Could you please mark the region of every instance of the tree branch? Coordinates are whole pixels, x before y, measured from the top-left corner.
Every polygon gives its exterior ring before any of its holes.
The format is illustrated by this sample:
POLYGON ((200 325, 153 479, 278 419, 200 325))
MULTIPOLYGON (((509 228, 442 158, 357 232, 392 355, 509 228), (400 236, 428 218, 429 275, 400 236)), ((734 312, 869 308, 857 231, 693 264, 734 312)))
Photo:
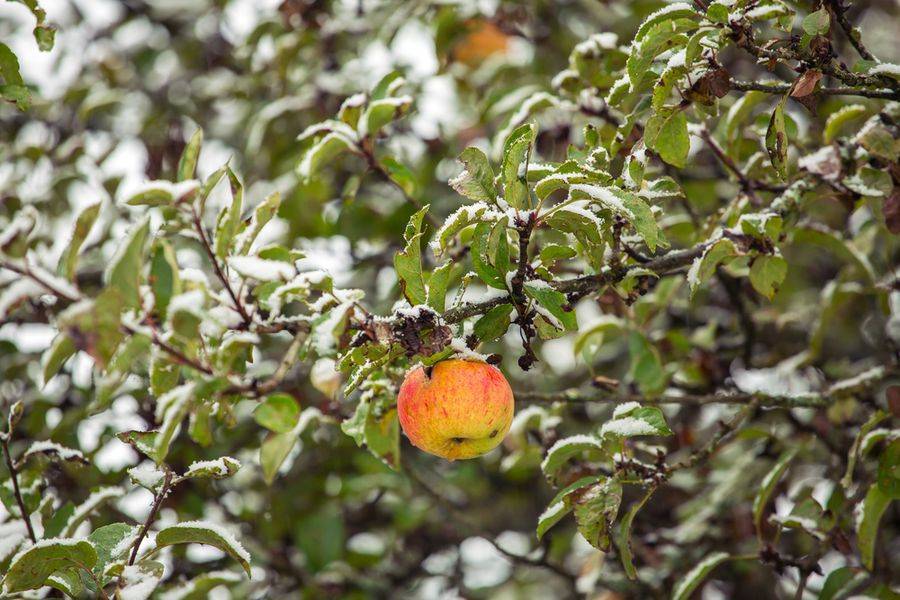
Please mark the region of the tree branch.
POLYGON ((198 234, 203 247, 214 268, 217 277, 233 302, 235 310, 240 314, 246 328, 249 328, 252 321, 243 304, 235 293, 229 281, 222 270, 216 257, 196 209, 192 205, 191 210, 194 227, 198 234))
POLYGON ((30 517, 25 505, 18 482, 18 472, 13 463, 9 447, 9 438, 11 432, 0 435, 0 442, 7 467, 10 473, 14 495, 22 517, 25 523, 28 534, 33 543, 37 543, 37 538, 31 522, 30 517))
MULTIPOLYGON (((582 296, 624 279, 633 268, 650 269, 660 275, 670 274, 690 264, 706 250, 708 244, 704 242, 688 249, 672 251, 668 253, 654 258, 645 263, 629 266, 616 271, 608 270, 598 274, 584 276, 551 283, 552 287, 560 292, 582 296)), ((513 299, 507 295, 481 302, 464 304, 448 310, 441 315, 445 322, 451 324, 459 322, 467 318, 484 313, 496 306, 506 303, 513 304, 513 299)))
POLYGON ((850 44, 854 47, 861 57, 867 60, 877 62, 877 58, 866 48, 862 41, 861 35, 854 35, 854 28, 846 16, 846 9, 842 4, 842 0, 828 0, 836 21, 844 32, 850 44))
MULTIPOLYGON (((885 89, 873 90, 847 86, 839 87, 825 87, 815 90, 814 94, 829 96, 857 96, 876 99, 900 100, 900 91, 885 89)), ((771 94, 782 95, 787 93, 792 89, 793 83, 765 82, 731 80, 731 89, 739 91, 758 91, 771 94)))
POLYGON ((820 408, 829 406, 835 400, 870 391, 883 382, 900 375, 900 365, 874 367, 856 376, 834 382, 824 392, 793 395, 784 395, 730 391, 702 394, 688 394, 684 395, 664 394, 653 396, 645 396, 638 394, 626 394, 606 393, 600 390, 587 393, 574 389, 552 392, 519 391, 515 393, 515 398, 519 401, 530 403, 550 403, 555 402, 578 403, 599 403, 620 404, 631 402, 655 405, 672 404, 699 406, 710 404, 739 404, 744 405, 755 402, 765 408, 820 408))
POLYGON ((133 565, 136 559, 141 543, 146 536, 150 527, 154 521, 162 503, 169 491, 172 483, 172 472, 166 468, 166 470, 163 484, 155 498, 149 514, 142 526, 140 531, 133 545, 131 554, 127 565, 133 565))

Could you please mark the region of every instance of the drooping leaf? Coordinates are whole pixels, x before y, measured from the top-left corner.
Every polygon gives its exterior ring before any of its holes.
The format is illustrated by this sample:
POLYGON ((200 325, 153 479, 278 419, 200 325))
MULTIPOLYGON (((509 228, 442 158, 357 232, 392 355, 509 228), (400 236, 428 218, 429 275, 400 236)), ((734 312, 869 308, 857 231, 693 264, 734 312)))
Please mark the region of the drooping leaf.
POLYGON ((88 206, 81 211, 76 219, 71 239, 60 258, 57 272, 71 281, 74 280, 80 250, 85 239, 90 232, 99 214, 101 204, 98 202, 88 206))
POLYGON ((234 558, 244 569, 249 577, 251 556, 237 540, 234 535, 222 526, 215 523, 204 521, 191 521, 165 527, 159 531, 156 537, 156 544, 158 548, 179 544, 196 543, 210 545, 219 549, 234 558))
POLYGON ((787 156, 789 147, 784 113, 787 96, 784 96, 776 106, 769 123, 765 138, 765 144, 772 164, 779 177, 783 180, 787 177, 787 156))
POLYGON ((763 513, 774 489, 787 469, 789 464, 796 454, 796 449, 790 449, 782 454, 768 473, 763 480, 753 502, 753 515, 754 521, 757 531, 761 531, 761 525, 763 513))
POLYGON ((150 227, 149 214, 134 226, 120 245, 112 258, 104 275, 104 281, 107 286, 117 289, 125 306, 133 308, 139 308, 141 299, 139 290, 142 280, 142 273, 145 260, 145 249, 150 227))
POLYGON ((863 565, 870 571, 874 570, 875 549, 882 516, 891 502, 891 498, 876 483, 870 486, 862 504, 857 520, 856 530, 858 539, 859 549, 863 565))
POLYGON ((611 529, 618 513, 622 498, 622 484, 614 477, 609 477, 589 487, 580 496, 575 503, 574 513, 579 532, 594 547, 607 553, 611 546, 611 529))
POLYGON ((688 600, 693 592, 698 588, 709 574, 720 564, 731 557, 727 552, 714 552, 706 557, 682 578, 677 583, 673 591, 673 600, 688 600))
POLYGON ((288 433, 296 426, 300 413, 300 409, 294 397, 284 393, 277 393, 268 396, 254 411, 254 418, 259 425, 277 433, 288 433))
POLYGON ((750 281, 756 291, 771 300, 786 277, 788 267, 787 262, 781 255, 763 255, 756 258, 753 262, 750 271, 750 281))

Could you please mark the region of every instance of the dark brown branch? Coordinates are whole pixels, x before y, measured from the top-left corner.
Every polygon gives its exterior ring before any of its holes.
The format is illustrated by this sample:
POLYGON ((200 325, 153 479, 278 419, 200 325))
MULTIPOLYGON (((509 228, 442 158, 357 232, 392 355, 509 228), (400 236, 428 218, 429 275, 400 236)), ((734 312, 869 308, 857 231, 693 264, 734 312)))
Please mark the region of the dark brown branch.
POLYGON ((27 265, 21 266, 15 264, 7 261, 0 261, 0 269, 6 269, 24 276, 28 277, 38 284, 45 288, 50 293, 62 299, 73 303, 81 298, 72 295, 57 288, 53 285, 44 280, 31 269, 27 265))
MULTIPOLYGON (((648 269, 660 275, 670 274, 690 264, 696 258, 702 255, 707 246, 705 242, 691 248, 682 250, 672 251, 642 264, 630 266, 619 270, 584 276, 552 283, 552 287, 561 292, 582 296, 624 279, 632 269, 637 268, 648 269)), ((512 303, 510 296, 501 296, 482 302, 465 304, 449 310, 443 313, 442 317, 445 322, 451 324, 459 322, 467 318, 484 313, 496 306, 506 303, 512 303)))
POLYGON ((854 34, 854 27, 849 21, 846 15, 846 9, 843 5, 842 0, 829 0, 830 7, 835 18, 850 43, 856 50, 863 59, 871 61, 877 61, 877 59, 864 45, 860 36, 854 34))
POLYGON ((127 565, 133 565, 136 559, 141 543, 146 536, 150 527, 154 521, 163 501, 169 492, 172 482, 172 472, 166 469, 164 481, 159 491, 155 497, 151 510, 142 526, 140 531, 133 545, 131 554, 127 565))
POLYGON ((193 224, 200 238, 201 243, 214 268, 217 277, 233 302, 235 310, 239 313, 244 323, 245 327, 249 328, 252 320, 238 297, 234 291, 229 281, 222 270, 211 244, 207 236, 199 216, 195 209, 191 208, 193 224))
POLYGON ((9 437, 12 433, 10 432, 0 436, 0 445, 2 449, 7 467, 10 473, 14 495, 22 517, 25 523, 28 534, 33 543, 37 543, 37 539, 18 483, 18 472, 13 463, 9 447, 9 437))

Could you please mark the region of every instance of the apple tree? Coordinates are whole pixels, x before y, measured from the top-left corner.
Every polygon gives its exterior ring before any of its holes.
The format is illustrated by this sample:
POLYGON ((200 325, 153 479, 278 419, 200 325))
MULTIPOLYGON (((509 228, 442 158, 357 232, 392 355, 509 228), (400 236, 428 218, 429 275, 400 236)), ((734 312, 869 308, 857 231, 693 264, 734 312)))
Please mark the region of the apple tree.
MULTIPOLYGON (((0 448, 0 567, 3 597, 146 598, 592 597, 601 598, 894 598, 900 589, 900 148, 900 52, 895 40, 900 8, 893 0, 496 1, 198 0, 95 2, 18 0, 0 5, 0 448), (494 365, 512 389, 516 411, 505 437, 478 447, 479 458, 450 462, 418 450, 401 430, 397 397, 407 374, 422 368, 420 382, 451 359, 494 365)), ((427 422, 429 436, 454 436, 459 420, 479 424, 480 375, 462 375, 432 396, 475 407, 427 422)))

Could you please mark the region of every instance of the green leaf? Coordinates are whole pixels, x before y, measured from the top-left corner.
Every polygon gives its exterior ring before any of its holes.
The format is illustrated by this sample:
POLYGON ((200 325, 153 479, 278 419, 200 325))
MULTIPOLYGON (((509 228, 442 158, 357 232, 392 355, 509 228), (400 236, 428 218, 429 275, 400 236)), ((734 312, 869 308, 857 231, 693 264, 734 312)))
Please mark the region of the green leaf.
POLYGON ((687 163, 687 158, 690 148, 690 142, 687 119, 684 111, 679 108, 661 108, 647 122, 644 133, 644 141, 647 147, 657 152, 665 162, 679 168, 684 168, 687 163))
POLYGON ((635 402, 618 405, 614 411, 613 418, 604 423, 600 432, 601 438, 628 438, 638 436, 667 436, 674 434, 668 426, 664 415, 659 407, 653 406, 641 406, 635 402))
POLYGON ((16 104, 19 110, 24 111, 30 107, 31 101, 31 91, 23 85, 18 85, 0 84, 0 98, 16 104))
POLYGON ((440 314, 444 311, 446 294, 454 264, 453 262, 448 262, 434 270, 428 282, 427 305, 440 314))
POLYGON ((307 180, 317 173, 322 165, 331 161, 342 153, 356 150, 356 142, 339 132, 331 132, 320 139, 307 150, 297 168, 297 174, 302 180, 307 180))
MULTIPOLYGON (((492 228, 491 224, 483 222, 477 225, 473 234, 470 244, 472 261, 474 270, 478 276, 486 285, 502 290, 506 290, 505 269, 501 270, 493 264, 489 251, 489 239, 492 233, 492 228)), ((497 225, 505 229, 506 218, 503 218, 497 225)))
POLYGON ((97 219, 101 204, 98 202, 88 206, 79 213, 74 226, 71 240, 63 252, 59 260, 57 272, 72 282, 75 277, 77 264, 80 250, 83 243, 97 219))
POLYGON ((641 499, 633 503, 625 514, 620 523, 615 540, 619 553, 623 568, 628 578, 632 580, 637 580, 637 573, 633 563, 633 554, 631 546, 631 532, 633 520, 639 511, 646 503, 654 493, 655 489, 649 489, 641 499))
POLYGON ((559 491, 552 501, 548 504, 548 508, 539 516, 536 531, 537 539, 541 539, 543 535, 573 509, 573 501, 572 503, 573 492, 594 484, 601 480, 601 476, 592 475, 581 478, 559 491))
POLYGON ((524 283, 525 294, 536 301, 540 308, 536 307, 540 316, 546 319, 548 323, 559 329, 567 331, 573 331, 577 329, 577 320, 575 312, 571 308, 565 295, 549 286, 546 282, 539 280, 535 280, 524 283))
POLYGON ((44 386, 54 376, 57 374, 67 360, 77 352, 75 344, 71 337, 65 333, 59 333, 54 339, 51 345, 42 357, 42 374, 44 386))
POLYGON ((558 440, 548 451, 546 456, 542 462, 541 467, 544 474, 549 478, 553 479, 562 466, 572 458, 584 452, 597 452, 602 451, 602 443, 600 439, 592 436, 584 435, 577 435, 558 440))
POLYGON ((517 128, 507 137, 504 143, 501 173, 504 187, 504 200, 511 206, 517 209, 525 207, 528 202, 528 191, 524 174, 520 177, 519 172, 523 164, 527 162, 536 136, 536 126, 532 123, 528 123, 517 128))
POLYGON ((196 543, 210 545, 223 551, 237 561, 244 569, 248 576, 250 575, 250 555, 230 532, 220 525, 214 523, 202 521, 190 521, 166 527, 159 531, 156 538, 156 544, 158 548, 179 544, 196 543))
POLYGON ((165 352, 154 346, 151 356, 150 373, 150 388, 152 395, 159 397, 176 386, 180 378, 181 370, 181 365, 171 359, 165 352))
POLYGON ((880 457, 877 475, 877 484, 882 492, 892 499, 900 499, 900 438, 894 438, 887 446, 880 457))
POLYGON ((39 588, 44 585, 48 577, 62 570, 74 568, 89 570, 97 563, 97 554, 92 545, 86 540, 62 539, 46 539, 17 555, 10 565, 4 579, 4 585, 7 592, 12 593, 39 588))
POLYGON ((640 41, 644 39, 653 27, 661 23, 671 22, 677 19, 697 19, 701 16, 698 12, 683 3, 677 3, 656 11, 648 16, 641 24, 635 36, 635 41, 640 41))
POLYGON ((249 224, 245 230, 238 235, 235 244, 235 253, 241 255, 245 255, 249 253, 253 243, 265 225, 276 215, 281 204, 281 196, 279 192, 275 191, 267 196, 255 209, 249 224))
POLYGON ((830 27, 830 15, 827 9, 823 6, 822 8, 806 16, 802 22, 802 27, 805 33, 811 36, 826 35, 830 27))
POLYGON ((88 353, 101 369, 105 368, 118 347, 123 335, 120 329, 122 306, 122 298, 120 290, 115 287, 108 287, 94 299, 82 301, 72 305, 60 314, 57 321, 58 327, 75 341, 78 349, 88 353))
POLYGON ((21 76, 18 58, 6 44, 0 43, 0 75, 6 84, 13 85, 23 86, 24 82, 21 76))
POLYGON ((229 477, 233 475, 240 469, 241 465, 240 461, 231 457, 225 456, 214 460, 204 461, 198 461, 191 464, 184 474, 184 478, 199 479, 221 479, 229 477))
POLYGON ((487 157, 481 150, 475 147, 468 147, 460 154, 459 159, 464 165, 463 171, 457 176, 449 181, 450 186, 459 193, 473 200, 493 203, 497 197, 497 193, 494 183, 494 174, 487 157))
POLYGON ((544 266, 550 266, 561 260, 566 260, 575 257, 577 254, 576 250, 570 246, 550 243, 542 246, 539 254, 541 262, 544 266))
POLYGON ((360 138, 364 138, 375 135, 386 125, 402 117, 408 110, 412 103, 412 98, 408 95, 398 97, 387 97, 370 101, 358 122, 357 131, 360 138))
POLYGON ((364 398, 359 401, 353 416, 345 420, 341 425, 341 430, 354 439, 359 446, 367 449, 374 455, 393 468, 398 468, 400 457, 400 430, 396 407, 387 407, 385 402, 379 402, 377 397, 369 398, 364 398))
POLYGON ((300 409, 296 399, 291 395, 283 393, 268 395, 265 401, 258 405, 253 414, 256 422, 266 428, 277 433, 287 433, 293 430, 299 420, 300 409))
POLYGON ((391 180, 403 191, 405 195, 411 198, 416 198, 418 194, 418 187, 414 173, 406 166, 390 156, 386 156, 380 159, 381 165, 391 180))
POLYGON ((578 530, 590 544, 601 551, 608 552, 611 545, 610 531, 617 515, 622 498, 622 486, 617 478, 608 478, 591 486, 576 500, 574 512, 578 530))
POLYGON ((728 24, 729 14, 730 12, 728 6, 718 1, 711 3, 707 9, 706 15, 709 20, 715 23, 724 24, 728 24))
POLYGON ((860 554, 863 565, 870 571, 874 570, 875 549, 882 516, 891 502, 891 498, 876 483, 870 486, 862 504, 861 510, 858 515, 856 529, 860 554))
POLYGON ((709 555, 699 563, 681 579, 677 583, 673 592, 672 600, 689 600, 691 595, 711 572, 721 563, 730 558, 729 554, 725 552, 716 552, 709 555))
POLYGON ((226 166, 225 173, 228 177, 232 196, 232 201, 230 205, 223 207, 218 216, 215 229, 214 248, 214 254, 219 259, 223 259, 229 254, 236 236, 242 224, 241 217, 243 206, 243 185, 231 168, 226 166))
POLYGON ((796 454, 796 449, 790 449, 782 454, 763 480, 753 502, 753 516, 755 527, 759 533, 761 530, 762 516, 770 497, 776 486, 787 469, 789 464, 796 454))
POLYGON ((511 304, 502 304, 492 308, 479 319, 474 325, 473 332, 480 342, 484 343, 493 341, 505 334, 510 325, 510 314, 513 308, 511 304))
POLYGON ((265 438, 260 447, 259 461, 263 471, 264 479, 268 485, 271 485, 274 481, 282 464, 290 453, 297 441, 297 434, 293 431, 284 433, 272 433, 265 438))
POLYGON ((294 447, 299 437, 309 426, 315 422, 324 420, 322 413, 317 408, 311 407, 302 411, 296 425, 291 432, 283 433, 273 433, 266 437, 260 448, 259 460, 263 471, 264 479, 269 486, 273 483, 282 465, 294 447))
POLYGON ((158 463, 163 461, 167 455, 171 442, 179 433, 182 422, 190 410, 194 400, 195 382, 188 382, 174 388, 164 394, 157 399, 155 414, 156 421, 161 425, 154 441, 154 458, 158 463))
POLYGON ((129 445, 152 460, 157 463, 161 462, 157 457, 155 446, 158 432, 154 430, 148 431, 140 431, 132 430, 118 433, 116 436, 119 440, 129 445))
POLYGON ((150 219, 148 213, 138 224, 134 226, 121 244, 112 258, 104 275, 104 281, 107 286, 118 289, 125 307, 140 308, 141 301, 139 288, 142 280, 142 273, 145 261, 145 247, 149 232, 150 219))
POLYGON ((421 238, 423 234, 421 230, 423 220, 428 209, 427 205, 412 216, 406 228, 405 236, 406 244, 405 248, 394 255, 394 265, 404 295, 412 307, 426 303, 427 296, 421 261, 421 238))
POLYGON ((461 207, 448 217, 431 242, 432 248, 436 254, 445 250, 449 242, 456 234, 472 224, 483 222, 495 222, 505 216, 495 210, 490 208, 483 201, 470 205, 461 207))
POLYGON ((185 181, 194 178, 195 171, 201 148, 203 139, 203 132, 201 128, 196 128, 180 157, 177 169, 177 181, 185 181))
POLYGON ((137 538, 138 527, 124 523, 114 523, 94 529, 87 538, 96 551, 98 559, 94 568, 95 572, 102 574, 106 565, 122 558, 128 548, 119 551, 117 555, 113 555, 113 550, 120 546, 124 540, 137 538))
POLYGON ((166 319, 168 306, 172 297, 182 293, 182 286, 175 252, 169 241, 163 238, 158 238, 154 242, 151 252, 149 282, 154 298, 154 306, 161 321, 166 319))
POLYGON ((818 600, 835 600, 838 598, 845 598, 862 585, 867 579, 865 572, 857 567, 846 566, 835 569, 828 574, 819 593, 818 600))
POLYGON ((841 129, 845 124, 866 114, 868 110, 863 104, 850 104, 842 107, 829 115, 823 131, 823 140, 825 144, 830 144, 837 136, 841 129))
POLYGON ((709 279, 715 272, 720 263, 739 254, 737 248, 732 240, 726 238, 722 238, 717 240, 705 249, 703 254, 700 258, 695 259, 688 273, 687 278, 691 291, 692 296, 698 290, 701 284, 709 279))
POLYGON ((658 352, 649 339, 639 332, 633 330, 628 339, 628 346, 630 362, 629 377, 636 383, 643 394, 650 395, 661 392, 667 384, 667 376, 658 352))
POLYGON ((752 285, 757 292, 771 300, 786 277, 788 266, 786 261, 781 255, 762 255, 755 258, 751 267, 749 277, 752 285))
POLYGON ((772 164, 777 174, 782 180, 786 179, 787 175, 788 140, 785 121, 785 106, 788 96, 784 96, 776 106, 769 123, 765 137, 765 145, 772 164))
POLYGON ((840 258, 855 266, 868 283, 873 283, 876 279, 875 271, 867 256, 854 245, 853 241, 843 239, 840 233, 833 231, 822 226, 799 226, 792 230, 792 239, 795 243, 816 244, 825 248, 840 258))
POLYGON ((605 187, 590 185, 577 184, 570 186, 571 195, 575 198, 586 196, 603 208, 626 219, 631 224, 646 243, 651 252, 655 252, 658 246, 667 246, 668 243, 658 226, 650 206, 635 193, 614 187, 605 187))

